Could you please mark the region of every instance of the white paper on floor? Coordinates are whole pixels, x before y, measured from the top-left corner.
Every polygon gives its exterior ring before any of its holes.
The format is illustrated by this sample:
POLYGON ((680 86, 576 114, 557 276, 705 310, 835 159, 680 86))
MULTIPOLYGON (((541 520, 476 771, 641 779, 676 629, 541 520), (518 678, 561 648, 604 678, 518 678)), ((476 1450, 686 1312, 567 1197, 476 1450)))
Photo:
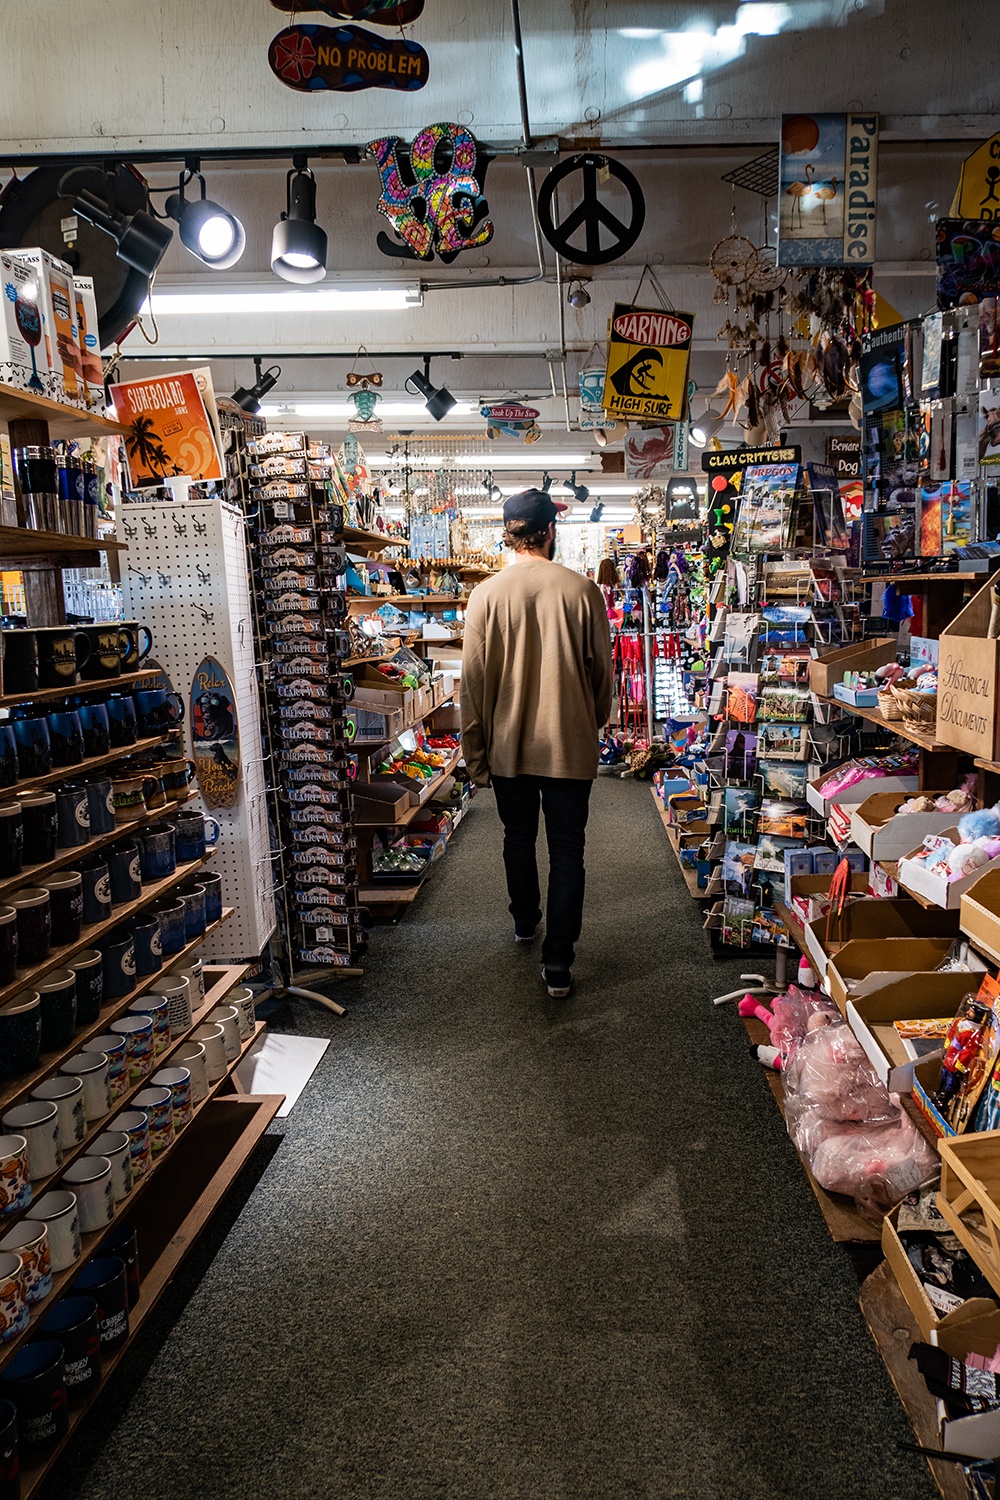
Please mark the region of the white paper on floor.
POLYGON ((248 1094, 284 1094, 286 1099, 278 1111, 278 1117, 287 1117, 329 1046, 329 1040, 303 1036, 278 1034, 268 1031, 258 1045, 247 1054, 236 1070, 241 1085, 248 1094))

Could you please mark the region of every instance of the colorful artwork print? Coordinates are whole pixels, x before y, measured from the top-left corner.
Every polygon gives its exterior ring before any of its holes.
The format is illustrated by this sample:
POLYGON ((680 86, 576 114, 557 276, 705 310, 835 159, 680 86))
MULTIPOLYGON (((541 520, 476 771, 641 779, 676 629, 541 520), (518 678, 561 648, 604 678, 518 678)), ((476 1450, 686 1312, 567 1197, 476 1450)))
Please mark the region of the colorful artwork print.
POLYGON ((771 799, 762 803, 759 814, 758 829, 761 834, 768 834, 788 839, 804 839, 807 832, 808 806, 805 802, 795 802, 784 799, 771 799))
POLYGON ((747 780, 754 775, 757 764, 757 734, 740 729, 728 731, 726 737, 725 764, 727 776, 747 780))
POLYGON ((995 297, 1000 291, 1000 225, 994 222, 944 218, 936 222, 937 258, 937 305, 940 310, 979 302, 985 297, 995 297))
POLYGON ((758 873, 764 872, 784 877, 784 855, 786 849, 802 849, 802 841, 796 838, 771 834, 763 834, 758 841, 755 859, 755 870, 758 873))
POLYGON ((605 408, 613 417, 636 420, 682 420, 687 416, 689 359, 693 332, 693 314, 640 307, 628 304, 615 304, 609 328, 606 379, 603 396, 605 408))
POLYGON ((206 657, 195 672, 191 690, 191 718, 192 750, 200 792, 207 808, 231 808, 236 805, 240 784, 240 746, 235 695, 226 671, 214 657, 206 657))
POLYGON ((987 390, 980 392, 978 428, 978 454, 980 466, 989 468, 1000 465, 1000 391, 987 390))
POLYGON ((753 880, 756 844, 736 841, 731 841, 726 844, 721 873, 726 896, 741 897, 745 898, 749 896, 753 880))
POLYGON ((464 250, 483 247, 492 239, 494 228, 483 189, 489 158, 480 154, 474 137, 465 127, 452 123, 440 123, 423 128, 409 145, 398 137, 384 137, 369 143, 367 149, 375 158, 383 188, 376 207, 388 219, 397 238, 393 240, 379 232, 377 245, 384 255, 426 261, 434 260, 435 253, 447 265, 464 250))
POLYGON ((737 552, 763 553, 781 550, 789 544, 792 509, 799 481, 800 467, 796 464, 750 465, 744 472, 740 510, 734 547, 737 552))
POLYGON ((669 477, 674 471, 675 439, 675 424, 669 424, 653 429, 634 428, 630 430, 625 441, 625 477, 649 480, 669 477))
POLYGON ((758 754, 761 759, 805 761, 807 755, 808 743, 808 730, 805 724, 777 723, 764 723, 758 727, 758 754))
POLYGON ((482 405, 479 413, 487 422, 487 437, 491 440, 496 440, 503 436, 515 437, 530 445, 542 438, 542 430, 538 424, 539 410, 517 403, 482 405))
POLYGON ((759 695, 757 711, 758 721, 782 721, 796 723, 805 723, 808 717, 810 705, 810 696, 808 688, 787 683, 770 683, 762 686, 759 695))
POLYGON ((581 430, 613 430, 617 425, 616 421, 607 415, 603 407, 603 396, 606 373, 605 367, 585 367, 579 374, 579 389, 580 411, 579 425, 581 430))
POLYGON ((744 898, 730 897, 723 901, 722 926, 722 940, 726 945, 739 948, 749 947, 753 940, 755 910, 753 901, 744 898))
POLYGON ((301 92, 354 92, 376 87, 410 92, 423 88, 429 77, 429 61, 426 51, 417 43, 406 39, 381 36, 355 26, 331 27, 313 24, 301 24, 286 28, 273 37, 268 50, 268 63, 276 77, 288 87, 301 92))
POLYGON ((154 378, 125 382, 111 386, 111 397, 117 420, 126 427, 125 443, 131 488, 160 487, 167 477, 183 477, 199 482, 224 479, 224 469, 207 403, 194 372, 186 371, 154 378))
POLYGON ((972 539, 971 525, 972 494, 970 481, 948 481, 938 485, 922 485, 919 492, 920 537, 919 555, 925 557, 938 556, 969 545, 972 539))
POLYGON ((778 185, 779 227, 778 265, 868 267, 874 260, 878 118, 876 114, 848 114, 819 113, 783 115, 782 119, 778 185))
POLYGON ((755 820, 754 815, 758 800, 757 792, 752 788, 726 787, 723 792, 724 829, 728 835, 747 837, 753 832, 755 820))
POLYGON ((727 716, 737 722, 751 724, 756 720, 759 679, 757 673, 730 672, 726 680, 727 692, 727 716))

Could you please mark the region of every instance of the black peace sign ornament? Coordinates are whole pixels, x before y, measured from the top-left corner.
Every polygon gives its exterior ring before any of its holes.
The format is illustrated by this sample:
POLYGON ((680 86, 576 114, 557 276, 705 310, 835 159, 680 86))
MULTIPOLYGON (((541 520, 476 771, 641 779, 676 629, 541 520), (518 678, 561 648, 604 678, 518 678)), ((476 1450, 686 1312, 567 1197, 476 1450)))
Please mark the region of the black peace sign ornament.
POLYGON ((548 243, 564 258, 575 263, 590 265, 608 264, 627 253, 639 239, 645 219, 645 200, 638 181, 630 171, 614 159, 595 153, 583 153, 567 159, 549 173, 539 191, 538 210, 541 229, 548 243), (553 218, 553 203, 556 190, 567 178, 575 177, 578 172, 582 176, 581 200, 559 224, 553 218), (626 224, 601 201, 600 188, 610 174, 625 188, 630 200, 630 219, 626 224), (602 247, 602 226, 611 237, 611 243, 602 247), (583 249, 572 243, 582 234, 584 238, 583 249))

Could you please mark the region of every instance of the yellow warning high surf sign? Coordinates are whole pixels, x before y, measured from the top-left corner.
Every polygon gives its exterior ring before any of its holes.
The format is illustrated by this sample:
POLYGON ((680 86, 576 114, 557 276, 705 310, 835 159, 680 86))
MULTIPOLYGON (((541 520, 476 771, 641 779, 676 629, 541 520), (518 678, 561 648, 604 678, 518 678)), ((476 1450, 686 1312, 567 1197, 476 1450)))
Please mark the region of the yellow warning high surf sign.
POLYGON ((687 414, 688 367, 693 330, 693 315, 664 309, 651 309, 616 303, 609 326, 607 369, 602 402, 606 411, 617 418, 644 421, 656 419, 684 420, 687 414))

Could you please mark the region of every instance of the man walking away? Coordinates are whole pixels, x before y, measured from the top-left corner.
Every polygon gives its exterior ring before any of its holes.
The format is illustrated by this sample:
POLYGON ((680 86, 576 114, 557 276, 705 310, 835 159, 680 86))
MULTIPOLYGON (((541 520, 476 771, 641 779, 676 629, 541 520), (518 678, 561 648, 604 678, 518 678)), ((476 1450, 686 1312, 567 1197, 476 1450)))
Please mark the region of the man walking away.
POLYGON ((585 881, 584 850, 590 791, 598 770, 599 732, 610 715, 613 681, 609 624, 602 595, 595 583, 554 562, 556 516, 567 508, 536 488, 509 497, 503 508, 504 543, 514 551, 513 563, 473 589, 466 611, 461 689, 463 752, 470 775, 479 786, 492 783, 504 832, 504 864, 517 943, 531 943, 542 916, 536 854, 539 808, 544 814, 550 866, 546 929, 542 949, 542 977, 552 998, 570 994, 575 947, 581 931, 585 881))

